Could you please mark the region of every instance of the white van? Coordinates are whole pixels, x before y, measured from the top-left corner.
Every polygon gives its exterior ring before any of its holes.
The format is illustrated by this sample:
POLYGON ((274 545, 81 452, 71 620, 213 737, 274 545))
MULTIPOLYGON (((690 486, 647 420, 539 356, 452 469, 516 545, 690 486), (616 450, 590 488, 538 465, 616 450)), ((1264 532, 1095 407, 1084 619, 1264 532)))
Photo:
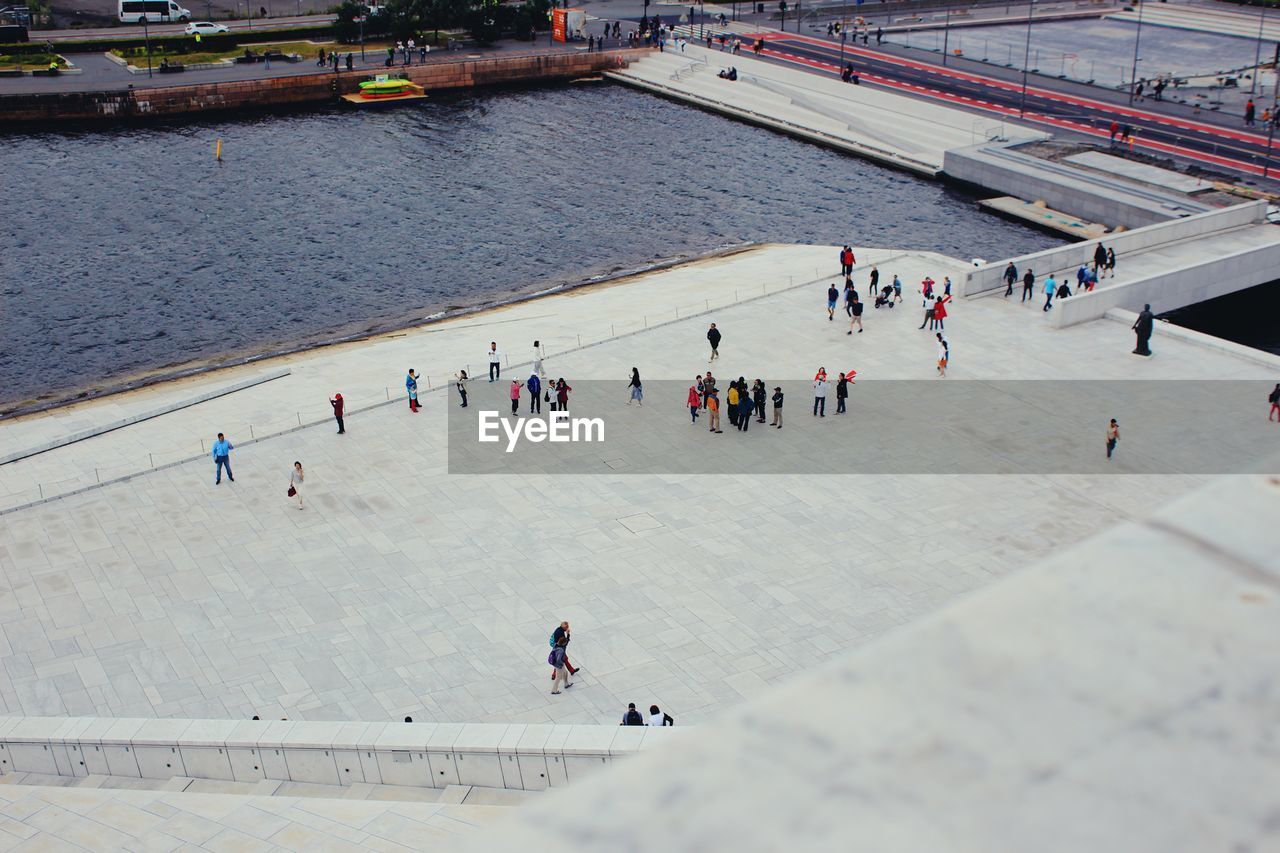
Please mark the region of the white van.
POLYGON ((118 19, 124 23, 140 23, 145 19, 148 23, 177 22, 188 22, 192 13, 171 0, 118 0, 118 19))

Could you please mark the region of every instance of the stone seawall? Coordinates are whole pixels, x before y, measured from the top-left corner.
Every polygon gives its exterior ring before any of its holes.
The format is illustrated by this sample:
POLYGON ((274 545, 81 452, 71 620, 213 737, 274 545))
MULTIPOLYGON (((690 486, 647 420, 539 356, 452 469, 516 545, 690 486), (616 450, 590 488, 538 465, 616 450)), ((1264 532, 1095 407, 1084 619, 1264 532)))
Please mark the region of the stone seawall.
MULTIPOLYGON (((343 73, 336 75, 330 72, 268 79, 89 92, 24 94, 0 97, 0 122, 44 122, 157 117, 213 111, 322 103, 358 90, 358 82, 371 78, 371 73, 343 73)), ((571 78, 621 67, 647 50, 619 50, 597 53, 581 51, 559 54, 535 54, 438 62, 396 70, 431 91, 571 78)))

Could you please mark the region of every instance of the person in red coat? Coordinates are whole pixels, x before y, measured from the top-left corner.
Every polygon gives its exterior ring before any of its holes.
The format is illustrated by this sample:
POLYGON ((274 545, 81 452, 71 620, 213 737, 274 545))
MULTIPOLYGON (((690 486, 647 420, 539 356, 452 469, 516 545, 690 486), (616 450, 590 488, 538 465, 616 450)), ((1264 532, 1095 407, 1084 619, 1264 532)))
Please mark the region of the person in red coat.
POLYGON ((344 401, 341 393, 335 393, 335 396, 330 401, 338 428, 338 434, 345 434, 344 417, 344 401))
MULTIPOLYGON (((944 321, 947 315, 947 310, 944 306, 952 299, 949 294, 935 301, 933 320, 939 330, 945 330, 944 321)), ((930 329, 935 328, 931 323, 930 329)))

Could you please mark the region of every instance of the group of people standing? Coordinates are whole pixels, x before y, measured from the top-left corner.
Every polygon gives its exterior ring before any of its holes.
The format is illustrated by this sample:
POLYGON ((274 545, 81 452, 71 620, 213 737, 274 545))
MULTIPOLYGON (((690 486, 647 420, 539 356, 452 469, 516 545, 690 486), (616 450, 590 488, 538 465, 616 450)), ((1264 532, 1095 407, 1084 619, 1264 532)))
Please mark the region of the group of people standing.
POLYGON ((739 431, 747 431, 753 419, 758 423, 764 424, 767 404, 771 400, 773 404, 773 422, 769 425, 780 429, 782 425, 783 392, 780 387, 775 387, 771 396, 763 379, 758 378, 749 386, 744 376, 730 382, 725 392, 725 401, 721 401, 715 378, 709 370, 704 376, 696 376, 688 391, 686 402, 691 416, 691 423, 696 424, 700 411, 704 410, 708 413, 709 432, 721 434, 721 409, 726 410, 730 424, 739 431))

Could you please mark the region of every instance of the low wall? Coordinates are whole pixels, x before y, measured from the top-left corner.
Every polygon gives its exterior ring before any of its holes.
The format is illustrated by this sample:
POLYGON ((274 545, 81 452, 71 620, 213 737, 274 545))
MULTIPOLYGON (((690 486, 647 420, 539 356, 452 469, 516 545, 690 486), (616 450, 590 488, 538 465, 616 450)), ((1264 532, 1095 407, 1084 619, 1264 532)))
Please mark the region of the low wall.
MULTIPOLYGON (((134 88, 104 92, 44 93, 0 96, 0 120, 33 122, 68 121, 164 116, 221 110, 231 110, 317 103, 335 100, 340 95, 356 92, 360 81, 370 79, 371 73, 319 73, 258 80, 182 85, 160 88, 134 88)), ((616 68, 649 51, 637 50, 590 52, 575 50, 569 53, 537 54, 436 62, 394 70, 431 91, 571 78, 616 68)))
MULTIPOLYGON (((1095 247, 1100 243, 1116 251, 1118 264, 1123 263, 1125 256, 1161 246, 1204 237, 1214 233, 1265 221, 1267 202, 1258 200, 1196 215, 1034 253, 1011 259, 1021 274, 1030 266, 1039 278, 1048 274, 1073 273, 1083 263, 1092 263, 1095 247)), ((1003 275, 1009 259, 972 269, 958 285, 958 294, 971 296, 1006 287, 1003 275)))
POLYGON ((70 777, 98 775, 164 780, 179 777, 247 782, 270 780, 345 786, 360 783, 440 788, 455 784, 534 791, 565 786, 611 764, 614 759, 656 746, 674 733, 675 728, 532 724, 369 723, 102 718, 0 717, 0 773, 27 772, 70 777))
POLYGON ((1204 211, 1208 206, 1178 195, 1141 187, 1061 163, 1044 160, 1019 152, 1007 144, 993 143, 948 150, 944 158, 943 171, 947 178, 965 184, 1031 201, 1042 200, 1051 208, 1113 228, 1120 225, 1130 228, 1137 228, 1204 211))
POLYGON ((1154 313, 1158 314, 1275 280, 1280 276, 1280 243, 1207 259, 1203 263, 1144 279, 1103 287, 1087 293, 1077 293, 1065 299, 1055 301, 1049 318, 1055 327, 1063 327, 1102 318, 1111 309, 1120 308, 1139 312, 1145 304, 1150 304, 1154 313))

